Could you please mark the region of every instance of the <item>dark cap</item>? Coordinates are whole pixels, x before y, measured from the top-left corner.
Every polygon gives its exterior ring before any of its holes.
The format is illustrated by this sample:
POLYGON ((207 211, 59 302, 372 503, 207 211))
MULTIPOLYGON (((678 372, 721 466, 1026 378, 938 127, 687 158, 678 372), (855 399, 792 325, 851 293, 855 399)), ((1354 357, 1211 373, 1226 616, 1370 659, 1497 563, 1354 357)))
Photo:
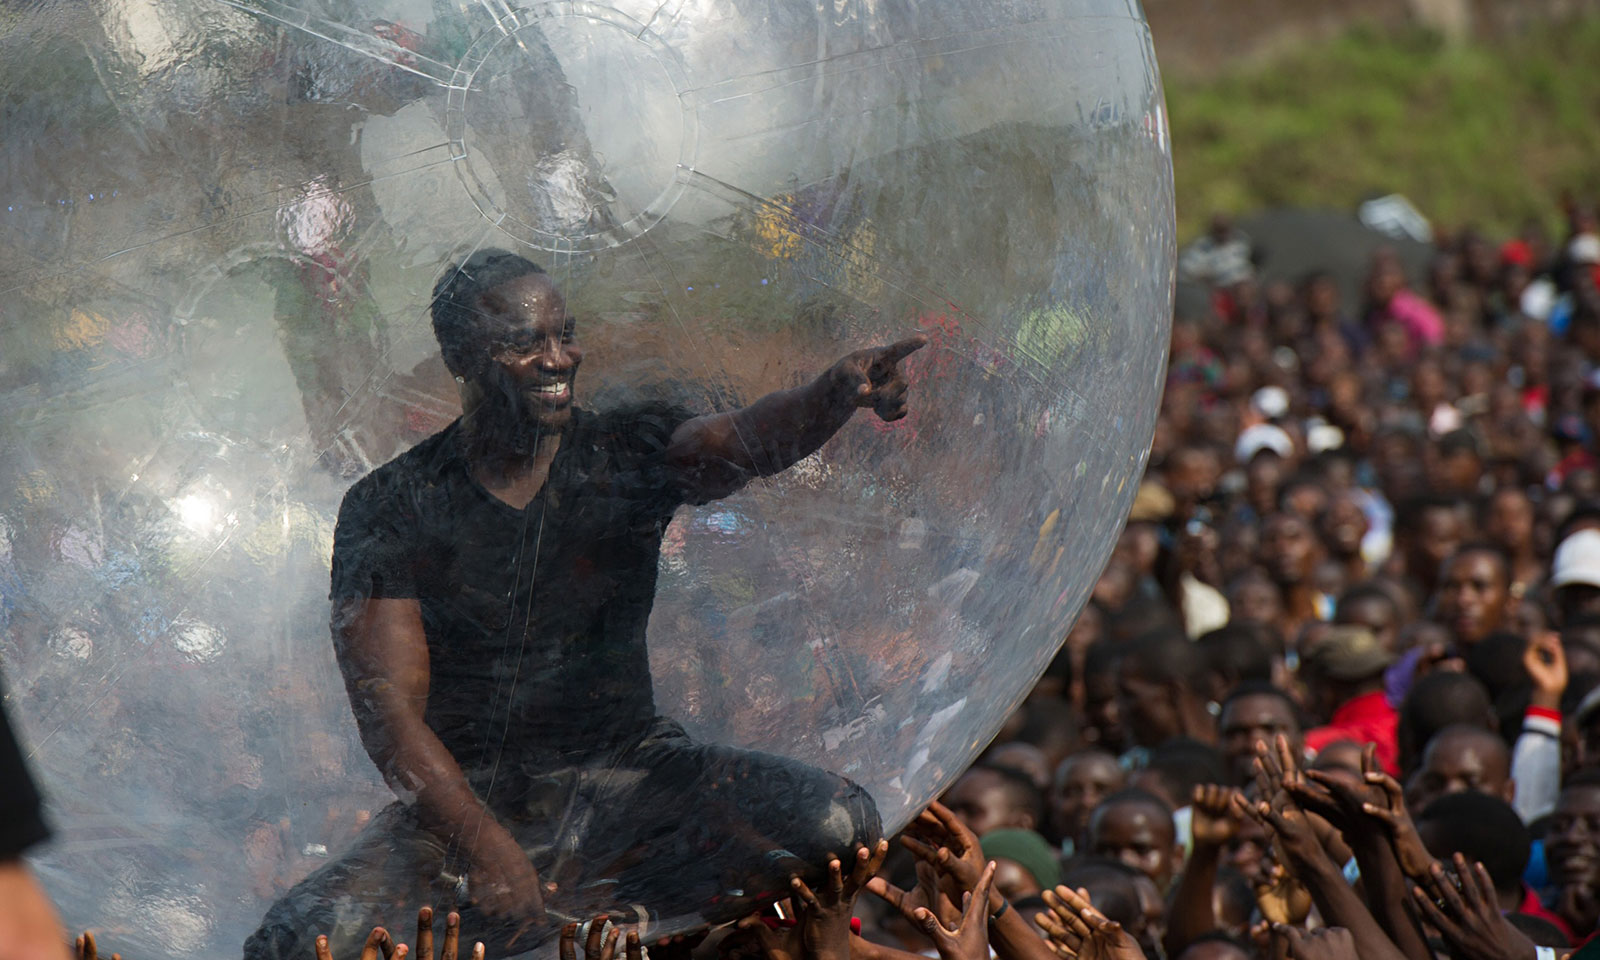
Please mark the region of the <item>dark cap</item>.
POLYGON ((1372 631, 1364 627, 1349 625, 1331 627, 1319 642, 1302 655, 1301 670, 1313 672, 1325 678, 1340 681, 1355 681, 1365 679, 1380 673, 1393 663, 1394 656, 1382 646, 1372 631))

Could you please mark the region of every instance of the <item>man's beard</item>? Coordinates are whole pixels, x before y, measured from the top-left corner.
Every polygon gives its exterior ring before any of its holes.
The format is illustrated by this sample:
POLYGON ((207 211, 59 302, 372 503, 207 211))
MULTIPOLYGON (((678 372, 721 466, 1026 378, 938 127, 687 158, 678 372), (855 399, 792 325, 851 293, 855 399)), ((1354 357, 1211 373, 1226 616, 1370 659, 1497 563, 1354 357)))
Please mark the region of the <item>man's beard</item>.
POLYGON ((476 416, 480 424, 479 437, 495 454, 512 456, 533 454, 542 439, 557 431, 570 414, 570 408, 552 408, 535 397, 530 389, 502 368, 494 367, 482 378, 482 398, 476 416))

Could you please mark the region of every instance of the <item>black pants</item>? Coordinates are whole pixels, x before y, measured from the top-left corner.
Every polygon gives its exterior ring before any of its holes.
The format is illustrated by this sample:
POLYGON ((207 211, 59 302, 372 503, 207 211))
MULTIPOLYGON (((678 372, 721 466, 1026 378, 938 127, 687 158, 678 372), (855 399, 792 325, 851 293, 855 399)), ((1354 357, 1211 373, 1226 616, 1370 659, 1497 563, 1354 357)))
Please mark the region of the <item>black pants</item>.
POLYGON ((246 960, 309 960, 317 934, 327 934, 334 957, 355 957, 372 925, 387 924, 399 939, 407 938, 418 906, 433 905, 438 913, 461 911, 463 940, 484 940, 494 956, 506 956, 550 939, 564 916, 584 919, 604 911, 623 924, 648 920, 660 934, 730 920, 788 892, 788 878, 796 874, 816 880, 830 854, 847 860, 856 845, 875 842, 883 830, 874 802, 862 787, 788 758, 724 746, 695 743, 673 722, 658 719, 647 736, 626 750, 567 767, 502 771, 519 799, 497 814, 521 844, 544 880, 560 887, 546 902, 553 915, 548 924, 528 929, 521 918, 486 918, 470 906, 462 880, 468 864, 454 842, 422 828, 411 807, 397 802, 382 810, 345 855, 305 878, 272 906, 243 949, 246 960))

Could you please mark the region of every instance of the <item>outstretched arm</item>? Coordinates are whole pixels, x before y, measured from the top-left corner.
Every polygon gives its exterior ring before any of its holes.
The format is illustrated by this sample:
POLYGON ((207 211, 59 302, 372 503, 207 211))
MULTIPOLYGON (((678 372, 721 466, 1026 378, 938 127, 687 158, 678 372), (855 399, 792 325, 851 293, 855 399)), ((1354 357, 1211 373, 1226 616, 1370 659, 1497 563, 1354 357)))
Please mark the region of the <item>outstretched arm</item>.
POLYGON ((859 407, 870 407, 886 422, 905 417, 907 384, 899 365, 905 358, 926 344, 926 337, 915 336, 890 345, 857 351, 844 357, 809 384, 768 394, 740 410, 695 418, 678 426, 666 451, 666 458, 692 492, 708 500, 728 495, 754 477, 776 475, 818 449, 844 425, 859 407))

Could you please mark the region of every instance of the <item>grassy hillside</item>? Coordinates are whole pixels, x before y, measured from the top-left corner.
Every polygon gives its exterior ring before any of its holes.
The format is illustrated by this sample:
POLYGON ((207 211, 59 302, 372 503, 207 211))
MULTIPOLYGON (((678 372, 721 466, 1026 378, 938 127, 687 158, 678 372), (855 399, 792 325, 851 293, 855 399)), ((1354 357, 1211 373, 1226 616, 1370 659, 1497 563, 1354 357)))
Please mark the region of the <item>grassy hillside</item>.
POLYGON ((1245 211, 1265 206, 1291 204, 1348 209, 1369 195, 1404 192, 1437 224, 1476 224, 1509 231, 1529 215, 1545 218, 1555 226, 1555 198, 1565 189, 1585 198, 1600 195, 1600 17, 1487 43, 1447 44, 1434 35, 1357 30, 1207 79, 1167 78, 1166 89, 1173 136, 1180 237, 1193 237, 1213 210, 1245 211))

